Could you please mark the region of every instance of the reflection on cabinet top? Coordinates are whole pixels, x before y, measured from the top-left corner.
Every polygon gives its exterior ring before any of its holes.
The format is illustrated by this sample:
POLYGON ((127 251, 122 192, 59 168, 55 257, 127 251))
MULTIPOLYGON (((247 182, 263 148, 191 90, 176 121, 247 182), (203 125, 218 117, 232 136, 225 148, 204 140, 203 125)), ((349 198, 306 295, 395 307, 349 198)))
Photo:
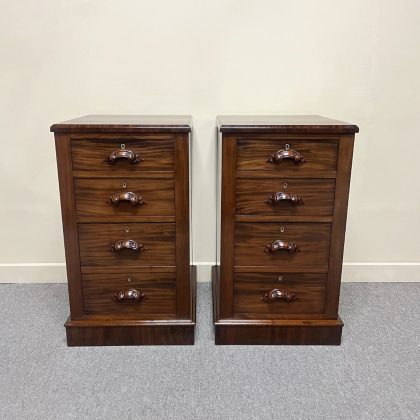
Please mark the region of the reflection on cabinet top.
POLYGON ((187 115, 170 115, 166 116, 156 115, 143 116, 131 115, 87 115, 56 124, 53 124, 50 129, 52 132, 65 133, 85 132, 106 133, 125 133, 156 132, 191 132, 192 128, 192 117, 187 115))
POLYGON ((226 133, 263 133, 267 132, 276 133, 327 133, 338 134, 355 133, 359 132, 359 128, 355 125, 317 115, 274 115, 266 116, 260 115, 256 116, 246 115, 217 116, 217 124, 221 132, 226 133))

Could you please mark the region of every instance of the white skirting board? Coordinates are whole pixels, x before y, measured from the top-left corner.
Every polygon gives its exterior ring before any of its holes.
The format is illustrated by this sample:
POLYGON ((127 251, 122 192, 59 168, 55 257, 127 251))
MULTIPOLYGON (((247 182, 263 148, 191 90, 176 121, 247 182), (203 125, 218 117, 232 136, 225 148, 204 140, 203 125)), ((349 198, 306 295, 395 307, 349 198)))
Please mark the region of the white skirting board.
MULTIPOLYGON (((414 263, 344 263, 342 278, 343 282, 420 282, 420 262, 414 263)), ((0 264, 0 283, 66 283, 66 276, 65 263, 16 263, 4 264, 0 264)), ((211 267, 215 264, 212 262, 195 262, 197 269, 197 278, 198 282, 211 282, 211 267)))

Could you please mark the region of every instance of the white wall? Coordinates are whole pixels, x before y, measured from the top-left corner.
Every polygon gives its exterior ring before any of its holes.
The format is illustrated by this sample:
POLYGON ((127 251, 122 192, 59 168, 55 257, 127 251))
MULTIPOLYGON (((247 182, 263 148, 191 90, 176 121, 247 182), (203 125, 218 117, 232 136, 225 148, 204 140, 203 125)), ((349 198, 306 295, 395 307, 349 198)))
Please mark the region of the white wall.
POLYGON ((0 19, 0 130, 1 151, 0 172, 1 202, 0 281, 41 281, 64 279, 64 257, 53 136, 48 130, 51 123, 90 113, 166 114, 192 114, 194 118, 194 172, 193 201, 194 257, 198 263, 211 263, 215 258, 215 161, 214 118, 216 114, 320 114, 358 124, 360 128, 355 150, 345 255, 347 279, 388 280, 420 280, 420 123, 420 4, 419 0, 353 1, 325 0, 179 0, 175 1, 151 0, 44 0, 2 1, 0 19))

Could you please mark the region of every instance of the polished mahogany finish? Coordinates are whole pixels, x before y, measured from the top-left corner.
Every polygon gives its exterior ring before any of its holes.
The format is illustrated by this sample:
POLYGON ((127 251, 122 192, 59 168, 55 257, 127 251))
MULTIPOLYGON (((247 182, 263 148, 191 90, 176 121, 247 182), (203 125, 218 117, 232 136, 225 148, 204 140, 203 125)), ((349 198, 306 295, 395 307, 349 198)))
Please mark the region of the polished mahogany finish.
POLYGON ((236 163, 237 171, 264 171, 264 174, 267 178, 272 176, 271 172, 279 173, 281 176, 302 177, 306 178, 315 177, 327 177, 332 172, 336 171, 338 148, 338 142, 337 138, 325 138, 325 136, 300 136, 296 134, 295 137, 287 136, 281 136, 273 134, 265 135, 250 135, 237 137, 237 153, 238 157, 236 163), (297 162, 293 159, 274 160, 280 147, 286 150, 293 147, 294 151, 299 154, 300 158, 297 162), (300 160, 301 156, 305 156, 305 163, 300 160))
POLYGON ((55 135, 67 268, 70 308, 70 317, 66 323, 68 346, 97 345, 194 344, 196 276, 195 267, 191 266, 189 213, 190 205, 190 144, 191 118, 182 116, 87 116, 51 126, 55 135))
POLYGON ((135 115, 94 115, 92 114, 55 124, 51 126, 51 131, 58 133, 135 133, 191 133, 192 121, 191 116, 177 115, 170 115, 166 116, 154 115, 143 116, 135 115))
POLYGON ((139 244, 134 240, 128 239, 124 239, 126 240, 121 240, 112 245, 111 248, 113 251, 118 252, 123 251, 121 250, 126 249, 138 252, 139 251, 144 251, 147 249, 143 244, 139 244))
POLYGON ((74 170, 99 171, 105 171, 108 173, 126 171, 133 173, 140 174, 150 171, 157 171, 174 172, 174 141, 170 134, 149 136, 134 136, 128 140, 125 135, 124 137, 101 133, 96 135, 88 134, 78 137, 74 134, 75 139, 72 142, 72 158, 74 170))
POLYGON ((235 266, 270 266, 285 267, 320 266, 327 267, 329 254, 331 227, 329 223, 237 223, 235 227, 235 266))
POLYGON ((74 186, 76 197, 76 213, 79 218, 88 218, 93 219, 106 216, 112 216, 114 220, 124 221, 129 216, 135 216, 133 220, 139 220, 138 218, 144 216, 153 216, 157 221, 160 216, 175 216, 175 191, 173 179, 162 179, 156 178, 147 180, 136 178, 111 178, 107 179, 101 178, 96 179, 86 178, 75 178, 74 182, 74 186))
POLYGON ((282 179, 274 178, 238 178, 236 182, 236 198, 235 215, 268 215, 281 217, 288 216, 332 216, 334 200, 335 181, 330 179, 302 179, 286 178, 282 179))
POLYGON ((82 275, 83 284, 84 306, 86 314, 107 315, 112 314, 116 317, 127 319, 127 313, 136 318, 146 318, 155 313, 159 319, 174 319, 176 316, 176 279, 174 273, 136 273, 135 271, 125 272, 121 271, 118 273, 88 273, 82 275))
POLYGON ((128 150, 125 150, 125 146, 121 145, 121 150, 114 151, 106 158, 106 162, 110 164, 115 164, 118 160, 123 159, 127 159, 128 162, 133 164, 134 163, 138 163, 144 159, 140 158, 138 154, 128 150))
POLYGON ((266 292, 260 299, 268 303, 269 303, 282 300, 288 303, 292 302, 296 300, 296 298, 295 294, 289 291, 285 290, 281 290, 277 288, 271 290, 266 292))
POLYGON ((343 324, 338 315, 338 306, 346 217, 354 137, 358 126, 318 116, 218 116, 218 203, 218 248, 217 265, 213 270, 214 318, 217 344, 340 344, 343 324))
POLYGON ((288 148, 286 149, 277 151, 277 152, 270 156, 267 160, 267 162, 271 163, 278 164, 282 162, 286 159, 290 159, 291 160, 296 164, 302 163, 306 162, 303 155, 300 153, 294 150, 288 148))
POLYGON ((176 233, 176 225, 171 223, 83 223, 79 225, 79 239, 81 267, 116 267, 127 268, 155 266, 170 266, 175 267, 176 263, 175 253, 176 233))
POLYGON ((234 297, 233 314, 234 318, 275 318, 280 316, 284 318, 288 316, 299 317, 309 314, 321 316, 325 307, 326 273, 294 273, 273 271, 269 272, 255 272, 235 272, 234 281, 234 297), (290 296, 287 301, 280 298, 283 297, 290 296), (282 293, 276 293, 278 289, 282 293))
POLYGON ((297 195, 293 193, 279 192, 277 192, 268 197, 267 202, 268 204, 273 205, 277 205, 282 202, 287 201, 293 206, 300 205, 304 203, 302 199, 297 195))
POLYGON ((120 291, 115 295, 118 302, 136 302, 141 301, 143 300, 145 295, 137 290, 135 289, 129 289, 127 290, 122 290, 120 291))

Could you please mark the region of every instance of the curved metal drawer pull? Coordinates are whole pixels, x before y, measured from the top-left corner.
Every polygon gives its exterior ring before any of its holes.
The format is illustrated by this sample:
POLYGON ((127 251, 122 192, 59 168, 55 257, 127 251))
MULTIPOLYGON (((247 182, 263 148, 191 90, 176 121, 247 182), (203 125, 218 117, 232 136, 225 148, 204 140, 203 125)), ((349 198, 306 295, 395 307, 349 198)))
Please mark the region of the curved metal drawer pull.
POLYGON ((289 201, 292 206, 301 205, 304 203, 302 199, 298 195, 291 193, 278 192, 274 193, 268 198, 267 203, 274 206, 278 204, 283 201, 289 201))
POLYGON ((105 162, 109 163, 110 164, 114 164, 118 161, 116 160, 124 159, 128 160, 131 164, 138 163, 141 161, 143 161, 138 154, 134 153, 134 152, 129 150, 121 149, 122 150, 117 150, 112 152, 109 156, 106 157, 105 162))
POLYGON ((143 197, 140 196, 133 192, 129 192, 127 191, 125 192, 119 192, 114 194, 110 199, 110 203, 113 205, 118 206, 121 201, 125 201, 129 202, 133 206, 143 205, 144 203, 143 197))
POLYGON ((144 299, 145 295, 139 291, 135 289, 128 289, 126 290, 122 290, 117 292, 115 296, 116 300, 119 302, 142 302, 144 299))
POLYGON ((284 251, 288 251, 289 254, 293 254, 297 252, 298 248, 296 244, 292 242, 288 242, 280 240, 277 240, 272 243, 265 246, 265 252, 271 253, 275 253, 284 250, 284 251))
POLYGON ((295 301, 297 298, 294 293, 276 288, 266 292, 260 299, 268 303, 271 303, 276 301, 280 301, 282 300, 288 303, 295 301))
POLYGON ((294 161, 295 164, 298 164, 306 162, 303 155, 297 151, 290 149, 282 149, 271 155, 267 160, 267 162, 276 164, 281 162, 286 159, 290 159, 294 161))
POLYGON ((118 241, 114 244, 111 246, 113 251, 118 252, 123 251, 121 250, 126 249, 134 251, 142 251, 146 250, 146 249, 143 244, 139 244, 134 240, 128 239, 126 240, 122 240, 118 241))

